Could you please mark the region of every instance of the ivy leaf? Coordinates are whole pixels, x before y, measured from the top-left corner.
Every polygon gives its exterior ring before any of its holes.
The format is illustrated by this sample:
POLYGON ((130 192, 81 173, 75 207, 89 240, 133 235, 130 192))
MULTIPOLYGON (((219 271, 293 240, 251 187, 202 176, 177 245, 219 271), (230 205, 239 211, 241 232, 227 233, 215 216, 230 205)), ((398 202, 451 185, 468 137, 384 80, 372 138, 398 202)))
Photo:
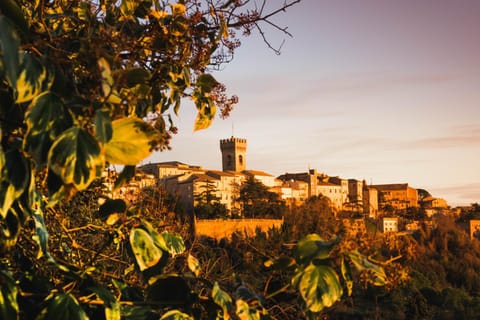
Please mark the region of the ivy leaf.
POLYGON ((110 291, 105 287, 97 285, 88 289, 92 290, 104 303, 105 307, 105 320, 121 320, 121 308, 120 304, 110 291))
MULTIPOLYGON (((2 50, 3 65, 6 70, 6 77, 8 82, 11 87, 15 88, 20 67, 19 49, 20 45, 20 39, 17 33, 11 23, 9 19, 2 15, 0 18, 0 46, 2 50)), ((2 1, 2 8, 4 4, 4 1, 2 1)), ((10 0, 9 2, 14 2, 10 0)))
POLYGON ((198 277, 200 273, 201 269, 199 260, 197 258, 190 254, 188 254, 187 261, 187 263, 188 267, 193 274, 198 277))
POLYGON ((59 176, 65 185, 72 185, 78 190, 82 190, 88 187, 93 180, 100 175, 104 167, 104 159, 101 148, 96 140, 89 134, 85 131, 77 127, 72 127, 60 135, 54 143, 51 148, 48 155, 48 166, 55 174, 59 176))
POLYGON ((334 246, 338 243, 339 239, 335 239, 331 241, 326 241, 317 234, 309 234, 298 242, 296 249, 297 255, 301 261, 305 263, 310 261, 314 259, 319 259, 321 260, 329 258, 331 252, 334 246))
POLYGON ((0 291, 0 319, 18 319, 19 309, 17 301, 18 288, 14 280, 8 271, 0 270, 0 284, 1 282, 0 291))
POLYGON ((131 230, 130 237, 130 244, 138 266, 141 272, 156 265, 160 260, 162 256, 162 250, 155 245, 152 238, 148 232, 140 228, 135 228, 131 230))
POLYGON ((20 73, 16 81, 16 87, 17 93, 15 103, 21 103, 30 101, 44 91, 48 90, 52 85, 54 80, 54 74, 51 72, 36 59, 26 52, 23 56, 23 60, 20 73))
POLYGON ((183 253, 185 250, 185 245, 182 237, 178 235, 170 233, 166 231, 162 232, 161 236, 165 239, 165 242, 167 247, 167 251, 173 256, 183 253))
POLYGON ((108 102, 115 104, 119 104, 123 101, 118 94, 114 87, 114 81, 111 70, 109 64, 105 58, 101 58, 97 61, 102 77, 102 89, 105 97, 106 97, 108 102))
POLYGON ((378 286, 385 286, 387 278, 384 269, 380 266, 371 262, 369 259, 357 251, 350 252, 348 255, 354 266, 356 267, 358 271, 367 271, 372 273, 373 277, 373 285, 378 286))
POLYGON ((239 300, 236 300, 236 315, 242 320, 260 320, 263 318, 260 313, 260 312, 261 311, 256 308, 251 306, 245 301, 241 299, 237 299, 239 300))
POLYGON ((193 320, 195 319, 191 316, 178 310, 171 310, 161 316, 160 320, 193 320))
POLYGON ((227 319, 226 320, 230 319, 230 311, 233 310, 233 306, 232 299, 228 293, 222 290, 219 286, 217 282, 215 282, 213 287, 212 290, 211 295, 214 302, 216 304, 222 308, 223 312, 223 319, 227 319))
POLYGON ((166 252, 170 251, 169 250, 165 238, 156 231, 150 223, 142 219, 141 223, 142 227, 147 231, 152 238, 155 245, 159 248, 166 252))
POLYGON ((154 313, 152 307, 150 306, 133 306, 124 305, 126 306, 122 306, 122 311, 124 319, 129 320, 139 320, 154 319, 158 318, 158 314, 154 313))
POLYGON ((149 125, 140 119, 133 117, 116 120, 112 122, 113 135, 111 140, 104 145, 106 158, 110 164, 135 165, 151 154, 155 142, 159 137, 158 133, 149 125))
POLYGON ((107 143, 112 137, 112 122, 110 117, 107 112, 100 110, 96 110, 95 115, 95 133, 100 142, 105 143, 107 143))
POLYGON ((51 262, 55 262, 53 258, 50 254, 48 248, 49 234, 44 220, 41 201, 42 201, 39 194, 37 194, 34 214, 32 215, 34 220, 35 226, 35 234, 33 238, 37 243, 40 249, 37 255, 37 259, 41 257, 42 255, 48 258, 51 262))
POLYGON ((292 285, 298 289, 306 305, 307 309, 313 312, 320 312, 326 307, 330 307, 341 298, 342 290, 338 276, 334 270, 330 266, 309 264, 305 269, 299 269, 292 279, 292 285))
POLYGON ((202 130, 208 128, 211 124, 214 117, 215 111, 215 107, 214 107, 212 112, 212 108, 209 108, 201 107, 197 114, 194 125, 194 131, 202 130))
POLYGON ((48 156, 48 152, 56 137, 72 125, 72 119, 70 114, 65 108, 64 104, 58 96, 52 92, 46 91, 33 99, 26 113, 25 120, 27 127, 27 131, 24 140, 24 149, 33 156, 38 166, 42 166, 47 162, 48 156))
POLYGON ((60 320, 68 319, 71 320, 87 320, 89 319, 86 313, 81 307, 76 299, 73 295, 64 293, 59 293, 49 300, 47 307, 43 310, 37 319, 60 320))

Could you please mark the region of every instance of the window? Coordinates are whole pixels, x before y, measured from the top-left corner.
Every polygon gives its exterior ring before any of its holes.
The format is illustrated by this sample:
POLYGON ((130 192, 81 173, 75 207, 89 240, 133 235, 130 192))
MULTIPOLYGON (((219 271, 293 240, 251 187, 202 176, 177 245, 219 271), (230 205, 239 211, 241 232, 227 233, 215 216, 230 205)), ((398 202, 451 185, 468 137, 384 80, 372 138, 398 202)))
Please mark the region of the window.
POLYGON ((232 156, 231 155, 227 155, 227 164, 228 166, 232 165, 232 156))
POLYGON ((242 166, 243 164, 243 156, 241 155, 239 155, 239 162, 242 166))

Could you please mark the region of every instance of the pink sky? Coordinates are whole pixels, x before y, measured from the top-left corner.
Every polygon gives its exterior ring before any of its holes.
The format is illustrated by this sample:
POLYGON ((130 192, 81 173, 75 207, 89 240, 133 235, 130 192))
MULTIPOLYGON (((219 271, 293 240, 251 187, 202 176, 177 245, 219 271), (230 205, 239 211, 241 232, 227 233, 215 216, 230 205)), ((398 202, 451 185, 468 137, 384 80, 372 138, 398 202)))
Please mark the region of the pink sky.
MULTIPOLYGON (((428 189, 435 196, 444 198, 452 205, 469 204, 480 200, 480 0, 413 0, 391 1, 303 0, 300 4, 274 20, 282 26, 287 26, 295 38, 287 38, 279 57, 269 50, 256 35, 244 40, 232 63, 216 74, 217 79, 226 84, 230 92, 239 96, 240 102, 228 120, 215 120, 211 128, 200 132, 192 132, 195 111, 191 103, 185 103, 176 122, 180 130, 171 143, 174 150, 155 154, 144 162, 175 160, 221 170, 220 139, 233 135, 248 139, 247 166, 251 169, 261 170, 277 175, 287 172, 302 172, 310 167, 333 176, 362 179, 375 184, 408 182, 412 187, 428 189)), ((280 44, 284 36, 268 29, 273 44, 280 44)))

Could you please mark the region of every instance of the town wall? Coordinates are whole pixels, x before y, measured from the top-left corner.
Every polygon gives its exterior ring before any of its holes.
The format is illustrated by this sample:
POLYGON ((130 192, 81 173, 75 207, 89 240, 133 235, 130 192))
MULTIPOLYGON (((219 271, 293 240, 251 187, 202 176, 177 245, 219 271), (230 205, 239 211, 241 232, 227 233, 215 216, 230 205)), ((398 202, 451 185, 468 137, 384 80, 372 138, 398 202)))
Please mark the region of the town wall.
POLYGON ((258 227, 261 232, 266 232, 270 229, 275 228, 280 228, 284 221, 280 219, 214 219, 210 220, 204 219, 196 219, 195 227, 197 236, 208 236, 216 239, 227 238, 231 238, 233 233, 238 232, 243 235, 254 236, 258 227))

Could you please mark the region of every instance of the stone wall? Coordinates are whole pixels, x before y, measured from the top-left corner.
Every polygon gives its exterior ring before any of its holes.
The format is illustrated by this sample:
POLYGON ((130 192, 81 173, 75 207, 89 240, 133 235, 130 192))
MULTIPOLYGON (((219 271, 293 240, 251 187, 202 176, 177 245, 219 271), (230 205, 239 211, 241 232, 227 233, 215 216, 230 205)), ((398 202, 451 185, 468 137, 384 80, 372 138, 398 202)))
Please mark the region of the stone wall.
POLYGON ((230 238, 233 233, 236 232, 250 236, 254 236, 257 228, 266 233, 269 229, 276 228, 280 228, 284 220, 276 219, 219 219, 211 220, 197 219, 195 225, 196 231, 196 235, 201 236, 208 236, 217 239, 226 238, 230 238))

